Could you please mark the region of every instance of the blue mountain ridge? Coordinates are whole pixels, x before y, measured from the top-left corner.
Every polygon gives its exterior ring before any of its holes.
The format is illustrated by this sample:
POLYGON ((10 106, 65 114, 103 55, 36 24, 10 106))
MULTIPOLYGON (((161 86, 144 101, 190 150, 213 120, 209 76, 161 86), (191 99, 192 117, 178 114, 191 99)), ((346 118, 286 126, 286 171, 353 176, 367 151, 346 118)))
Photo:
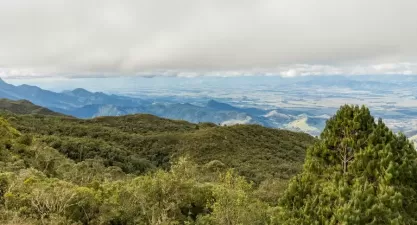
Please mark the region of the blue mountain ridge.
MULTIPOLYGON (((56 112, 80 118, 90 118, 104 116, 116 116, 140 113, 146 113, 170 119, 178 119, 196 123, 203 122, 210 122, 227 125, 242 123, 258 124, 264 126, 276 128, 284 128, 303 131, 303 128, 297 128, 286 126, 291 122, 300 119, 299 113, 301 112, 278 108, 273 110, 267 110, 255 108, 246 108, 236 107, 229 104, 210 99, 206 104, 201 106, 185 103, 159 102, 137 98, 107 94, 100 92, 91 92, 85 89, 79 88, 72 90, 59 93, 42 89, 36 86, 24 85, 15 86, 7 83, 0 79, 0 98, 5 98, 15 100, 25 99, 37 105, 48 108, 56 112)), ((311 117, 302 121, 313 122, 312 126, 321 126, 316 129, 321 130, 325 120, 324 118, 315 118, 311 117)), ((301 117, 310 117, 304 113, 301 117)), ((317 135, 317 132, 313 132, 312 135, 317 135)))

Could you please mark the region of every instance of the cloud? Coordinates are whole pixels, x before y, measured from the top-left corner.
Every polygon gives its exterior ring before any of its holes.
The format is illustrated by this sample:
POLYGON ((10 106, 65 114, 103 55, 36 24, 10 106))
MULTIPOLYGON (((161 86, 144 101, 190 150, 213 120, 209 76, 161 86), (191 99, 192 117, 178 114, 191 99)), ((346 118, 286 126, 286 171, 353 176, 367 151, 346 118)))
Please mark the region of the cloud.
POLYGON ((26 69, 4 69, 0 68, 0 78, 17 79, 34 78, 32 77, 43 78, 53 77, 70 78, 101 78, 127 76, 139 76, 148 78, 161 77, 169 77, 192 78, 205 76, 206 77, 226 77, 249 76, 279 76, 288 78, 300 76, 351 75, 417 75, 417 63, 401 62, 403 63, 392 63, 350 66, 315 65, 305 64, 298 64, 286 66, 282 66, 273 68, 260 68, 248 70, 223 70, 207 71, 185 70, 158 70, 144 71, 132 73, 120 73, 104 72, 96 73, 92 72, 86 73, 39 73, 26 69))
POLYGON ((17 0, 13 1, 0 1, 0 60, 1 76, 113 76, 117 75, 180 76, 191 77, 203 75, 222 76, 237 76, 257 73, 290 76, 326 74, 387 73, 416 74, 417 56, 417 29, 414 29, 417 16, 415 12, 416 4, 414 0, 343 0, 339 1, 325 0, 314 1, 298 0, 287 1, 265 0, 180 0, 174 1, 152 0, 124 0, 120 1, 94 0, 44 0, 32 1, 17 0), (410 62, 409 68, 402 62, 410 62), (391 64, 399 68, 390 68, 391 64))
POLYGON ((385 74, 399 74, 408 75, 417 74, 417 63, 410 63, 406 62, 408 63, 389 63, 373 65, 372 67, 375 71, 375 73, 378 72, 385 74))
POLYGON ((238 119, 233 119, 222 122, 221 125, 224 126, 224 125, 229 126, 239 124, 247 124, 251 122, 252 118, 250 116, 246 116, 246 118, 240 120, 238 119))
POLYGON ((312 75, 337 75, 347 73, 346 69, 340 68, 334 66, 326 65, 317 65, 301 64, 299 65, 294 65, 290 67, 290 69, 282 71, 279 73, 284 77, 307 76, 312 75))
POLYGON ((394 63, 374 64, 364 65, 358 64, 354 66, 343 66, 321 65, 313 65, 305 64, 293 65, 286 69, 280 68, 280 75, 284 77, 306 76, 315 75, 417 75, 417 63, 403 62, 398 63, 394 63))

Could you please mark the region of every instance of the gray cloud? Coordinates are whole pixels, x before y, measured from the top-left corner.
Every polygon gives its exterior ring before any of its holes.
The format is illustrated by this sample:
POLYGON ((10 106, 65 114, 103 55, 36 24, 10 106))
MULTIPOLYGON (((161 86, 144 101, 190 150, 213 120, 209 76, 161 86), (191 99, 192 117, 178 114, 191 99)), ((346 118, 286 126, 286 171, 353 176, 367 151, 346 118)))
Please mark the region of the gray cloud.
POLYGON ((50 0, 27 1, 23 0, 5 0, 0 3, 0 75, 9 77, 57 74, 64 76, 95 76, 99 74, 134 74, 150 76, 156 74, 173 76, 223 75, 242 75, 253 72, 289 76, 317 74, 368 74, 389 73, 416 74, 417 50, 417 26, 416 2, 412 0, 343 0, 339 1, 329 0, 308 1, 304 0, 279 1, 275 0, 137 0, 133 1, 79 0, 64 1, 50 0))

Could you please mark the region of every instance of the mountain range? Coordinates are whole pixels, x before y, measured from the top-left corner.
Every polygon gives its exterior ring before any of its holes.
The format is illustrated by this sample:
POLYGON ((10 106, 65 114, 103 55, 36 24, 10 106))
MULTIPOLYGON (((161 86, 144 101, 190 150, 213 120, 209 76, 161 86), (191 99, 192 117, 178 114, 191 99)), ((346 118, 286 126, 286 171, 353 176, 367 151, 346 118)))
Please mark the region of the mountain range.
POLYGON ((104 92, 93 92, 80 88, 68 91, 56 92, 42 89, 36 86, 24 85, 15 85, 9 84, 0 79, 0 98, 4 98, 12 100, 26 100, 55 112, 79 118, 93 118, 103 116, 117 116, 140 113, 145 113, 171 119, 180 119, 195 123, 204 122, 210 122, 222 125, 245 124, 257 124, 274 128, 281 128, 308 133, 312 135, 319 135, 329 116, 323 115, 310 115, 299 111, 282 108, 268 109, 235 107, 229 104, 213 100, 207 101, 205 105, 198 105, 185 102, 164 102, 159 100, 145 99, 102 93, 104 92))

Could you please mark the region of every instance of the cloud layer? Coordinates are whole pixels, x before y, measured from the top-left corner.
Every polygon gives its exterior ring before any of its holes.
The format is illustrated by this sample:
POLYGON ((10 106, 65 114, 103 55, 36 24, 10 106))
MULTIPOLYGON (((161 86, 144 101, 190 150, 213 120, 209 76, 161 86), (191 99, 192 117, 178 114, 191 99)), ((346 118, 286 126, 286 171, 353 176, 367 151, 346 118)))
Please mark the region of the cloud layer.
POLYGON ((195 76, 200 75, 244 75, 250 73, 262 73, 289 76, 323 74, 416 74, 417 51, 416 2, 412 0, 344 0, 340 1, 328 0, 309 1, 305 0, 278 1, 274 0, 178 0, 174 1, 158 0, 92 1, 68 0, 9 1, 0 1, 0 76, 42 76, 54 74, 64 76, 89 76, 122 74, 195 76))

